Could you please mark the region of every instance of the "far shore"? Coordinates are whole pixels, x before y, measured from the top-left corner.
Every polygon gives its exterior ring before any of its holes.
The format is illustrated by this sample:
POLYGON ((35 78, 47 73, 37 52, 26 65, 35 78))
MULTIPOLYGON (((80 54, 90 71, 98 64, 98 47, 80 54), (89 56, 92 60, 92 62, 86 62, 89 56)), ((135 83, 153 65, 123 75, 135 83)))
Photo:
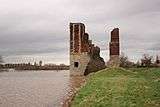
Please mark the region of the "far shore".
POLYGON ((8 64, 0 65, 0 70, 3 71, 8 71, 9 69, 20 70, 69 70, 69 65, 62 64, 58 65, 54 64, 48 64, 42 65, 41 63, 39 64, 35 64, 33 65, 29 63, 27 64, 23 63, 25 64, 21 63, 23 64, 8 64))

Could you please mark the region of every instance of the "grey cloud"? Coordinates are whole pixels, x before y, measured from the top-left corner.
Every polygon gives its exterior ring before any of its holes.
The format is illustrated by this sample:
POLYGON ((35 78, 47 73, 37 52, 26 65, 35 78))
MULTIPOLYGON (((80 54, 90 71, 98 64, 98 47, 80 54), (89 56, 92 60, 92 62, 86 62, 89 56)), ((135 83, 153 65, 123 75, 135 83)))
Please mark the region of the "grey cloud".
POLYGON ((149 45, 151 46, 147 48, 148 50, 159 51, 160 51, 160 39, 159 41, 157 40, 158 41, 151 44, 153 45, 149 45))
POLYGON ((0 54, 5 54, 9 55, 24 54, 52 53, 56 52, 62 55, 64 54, 68 54, 69 40, 69 22, 81 22, 85 23, 87 32, 90 34, 90 37, 96 45, 100 46, 100 47, 103 52, 102 56, 106 58, 108 50, 108 44, 110 37, 110 32, 115 26, 120 28, 121 43, 122 51, 125 51, 130 56, 134 54, 138 57, 141 54, 134 50, 146 51, 151 50, 159 50, 160 30, 160 21, 159 23, 160 15, 160 1, 158 0, 95 0, 34 0, 13 0, 15 1, 7 0, 1 0, 0 3, 0 54))

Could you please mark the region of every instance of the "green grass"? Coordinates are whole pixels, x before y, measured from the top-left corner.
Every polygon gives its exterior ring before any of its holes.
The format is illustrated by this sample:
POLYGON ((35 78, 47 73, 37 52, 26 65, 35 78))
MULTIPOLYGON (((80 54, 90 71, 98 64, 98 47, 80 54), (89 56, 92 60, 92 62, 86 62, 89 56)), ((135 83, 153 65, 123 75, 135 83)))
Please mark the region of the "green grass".
POLYGON ((114 68, 110 69, 106 69, 90 75, 85 86, 81 88, 77 95, 75 97, 71 105, 71 107, 160 107, 160 68, 135 68, 129 69, 117 68, 114 68))

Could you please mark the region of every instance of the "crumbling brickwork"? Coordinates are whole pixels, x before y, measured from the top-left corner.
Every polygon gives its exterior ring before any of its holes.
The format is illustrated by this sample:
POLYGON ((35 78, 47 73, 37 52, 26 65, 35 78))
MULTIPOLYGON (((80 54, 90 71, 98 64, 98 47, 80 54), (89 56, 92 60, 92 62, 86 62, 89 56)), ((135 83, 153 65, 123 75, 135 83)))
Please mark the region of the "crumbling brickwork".
POLYGON ((115 29, 114 28, 112 32, 111 30, 111 37, 110 48, 109 46, 110 50, 110 56, 115 55, 119 55, 119 30, 120 29, 116 28, 115 29))
POLYGON ((88 33, 85 32, 85 25, 82 23, 70 23, 70 69, 71 75, 81 75, 88 74, 88 73, 97 71, 101 69, 105 68, 105 63, 103 59, 102 57, 101 59, 99 52, 100 54, 100 48, 96 46, 96 48, 94 45, 90 39, 89 41, 89 37, 88 33))
POLYGON ((111 33, 111 40, 109 44, 110 58, 108 64, 107 62, 107 66, 114 67, 118 67, 119 65, 119 60, 120 50, 119 35, 119 30, 120 29, 116 28, 112 30, 111 33))
POLYGON ((83 41, 82 38, 83 40, 82 36, 83 36, 85 32, 85 28, 84 24, 80 23, 79 24, 75 24, 71 23, 70 26, 70 52, 73 53, 81 53, 82 47, 82 43, 83 41))

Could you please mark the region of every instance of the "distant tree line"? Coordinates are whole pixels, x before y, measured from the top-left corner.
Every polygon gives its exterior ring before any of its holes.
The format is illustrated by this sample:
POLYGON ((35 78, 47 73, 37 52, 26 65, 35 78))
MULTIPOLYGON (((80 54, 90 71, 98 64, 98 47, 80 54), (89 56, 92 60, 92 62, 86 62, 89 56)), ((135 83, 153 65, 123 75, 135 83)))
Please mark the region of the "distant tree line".
POLYGON ((143 54, 141 59, 138 61, 136 62, 138 63, 131 62, 127 56, 123 53, 122 54, 120 57, 120 67, 128 68, 133 67, 160 67, 160 58, 157 54, 155 61, 154 58, 154 57, 148 54, 143 54))
POLYGON ((120 57, 120 67, 122 67, 126 68, 134 66, 134 63, 129 60, 128 56, 126 56, 123 52, 122 55, 120 57))
POLYGON ((69 66, 64 64, 57 65, 55 64, 45 64, 44 66, 42 61, 39 61, 39 63, 34 62, 34 64, 29 63, 31 62, 27 63, 18 63, 12 64, 14 63, 8 63, 4 64, 4 62, 2 56, 0 56, 0 68, 1 70, 5 69, 9 69, 22 70, 69 70, 69 66))

